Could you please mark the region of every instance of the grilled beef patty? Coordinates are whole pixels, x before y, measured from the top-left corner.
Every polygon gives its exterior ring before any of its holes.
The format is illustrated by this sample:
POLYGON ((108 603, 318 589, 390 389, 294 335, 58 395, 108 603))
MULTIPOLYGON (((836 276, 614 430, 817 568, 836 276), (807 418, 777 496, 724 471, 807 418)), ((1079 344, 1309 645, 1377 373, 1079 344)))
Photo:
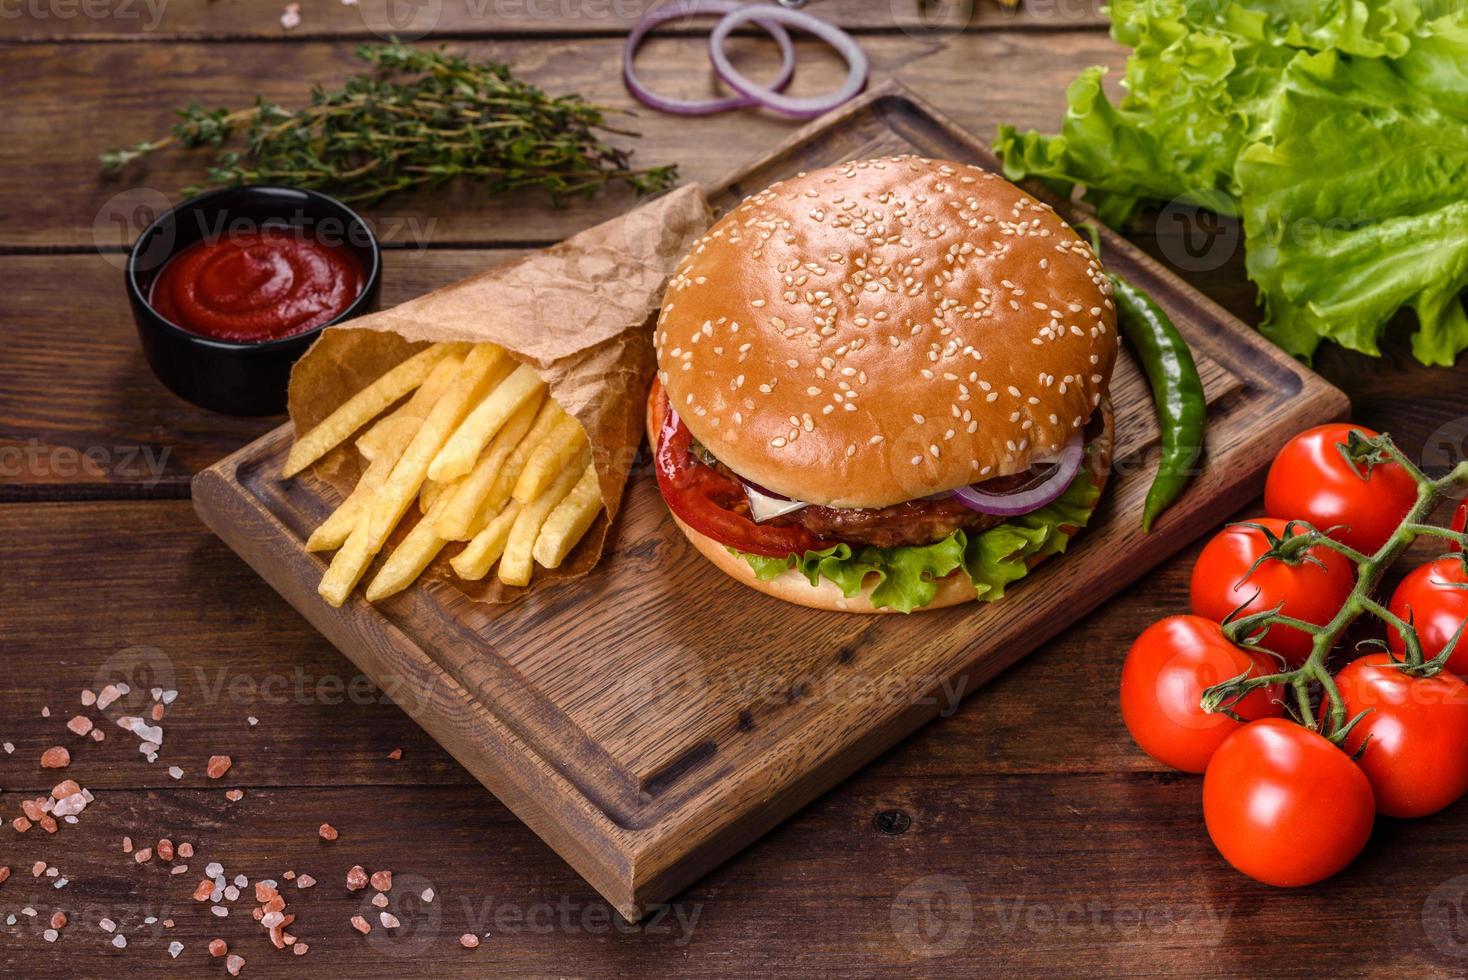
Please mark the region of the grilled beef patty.
MULTIPOLYGON (((795 512, 772 519, 767 523, 778 526, 800 525, 820 537, 861 545, 881 547, 923 546, 941 541, 958 529, 974 534, 996 527, 1010 518, 973 511, 952 495, 908 501, 883 508, 836 508, 819 505, 809 505, 795 512)), ((976 484, 989 492, 1002 493, 1018 490, 1035 477, 1034 472, 1026 471, 976 484)), ((1084 430, 1088 444, 1104 432, 1105 425, 1101 412, 1096 412, 1084 430)), ((721 462, 709 456, 704 459, 730 479, 738 481, 740 477, 721 462)))
MULTIPOLYGON (((836 508, 811 504, 798 511, 770 519, 767 523, 776 526, 801 525, 818 536, 858 544, 868 544, 880 547, 921 546, 941 541, 959 528, 978 533, 1003 523, 1007 518, 973 511, 952 496, 930 499, 917 499, 882 508, 836 508)), ((996 493, 1020 487, 1033 477, 1029 472, 989 481, 981 485, 996 493)), ((724 475, 733 480, 740 479, 726 465, 715 460, 714 465, 724 475)))

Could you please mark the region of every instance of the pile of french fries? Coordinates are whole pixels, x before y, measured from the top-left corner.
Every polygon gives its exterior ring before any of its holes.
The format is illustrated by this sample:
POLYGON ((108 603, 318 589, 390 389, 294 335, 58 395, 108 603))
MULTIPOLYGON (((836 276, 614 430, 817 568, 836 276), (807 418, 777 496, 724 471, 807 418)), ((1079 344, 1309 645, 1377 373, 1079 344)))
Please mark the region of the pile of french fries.
POLYGON ((366 464, 356 487, 306 542, 310 551, 337 551, 317 590, 330 605, 341 606, 416 502, 422 516, 389 555, 365 589, 369 602, 386 598, 409 586, 450 542, 466 543, 449 564, 462 580, 481 580, 497 562, 500 582, 523 587, 531 581, 533 564, 556 569, 586 532, 603 506, 585 429, 553 400, 537 373, 494 344, 436 343, 406 359, 354 395, 293 444, 283 471, 286 478, 300 472, 366 426, 354 444, 366 464))

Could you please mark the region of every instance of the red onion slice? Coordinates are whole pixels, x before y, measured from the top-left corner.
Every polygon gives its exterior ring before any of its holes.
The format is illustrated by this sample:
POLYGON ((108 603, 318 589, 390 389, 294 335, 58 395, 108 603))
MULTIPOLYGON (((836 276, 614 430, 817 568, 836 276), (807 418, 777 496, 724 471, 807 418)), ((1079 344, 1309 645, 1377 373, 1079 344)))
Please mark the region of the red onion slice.
POLYGON ((1016 516, 1036 510, 1058 499, 1072 483, 1080 469, 1084 455, 1084 441, 1082 433, 1077 432, 1061 451, 1053 472, 1038 483, 1008 494, 995 494, 979 490, 977 485, 957 488, 954 492, 955 497, 972 510, 998 516, 1016 516))
MULTIPOLYGON (((682 100, 660 95, 648 88, 635 74, 634 61, 636 53, 647 34, 657 25, 682 17, 724 15, 732 13, 744 7, 736 0, 671 0, 671 2, 650 9, 635 25, 628 37, 623 56, 623 74, 625 84, 634 97, 652 109, 682 115, 706 115, 762 104, 756 97, 743 94, 705 100, 682 100)), ((789 34, 772 18, 763 15, 762 8, 757 8, 754 22, 771 36, 780 48, 782 61, 779 73, 769 88, 775 92, 784 91, 793 76, 795 65, 795 50, 789 34)))
POLYGON ((783 501, 790 501, 792 498, 778 493, 736 474, 737 478, 747 489, 751 489, 768 497, 783 501))
POLYGON ((853 37, 842 29, 802 11, 753 3, 726 14, 716 25, 709 38, 710 55, 719 78, 730 87, 773 111, 796 118, 813 118, 841 105, 859 93, 865 85, 868 73, 868 58, 853 37), (774 23, 787 25, 809 33, 831 45, 848 62, 849 72, 841 86, 825 96, 799 98, 784 95, 775 89, 757 85, 734 68, 724 50, 726 39, 735 28, 748 21, 756 21, 764 25, 774 23))

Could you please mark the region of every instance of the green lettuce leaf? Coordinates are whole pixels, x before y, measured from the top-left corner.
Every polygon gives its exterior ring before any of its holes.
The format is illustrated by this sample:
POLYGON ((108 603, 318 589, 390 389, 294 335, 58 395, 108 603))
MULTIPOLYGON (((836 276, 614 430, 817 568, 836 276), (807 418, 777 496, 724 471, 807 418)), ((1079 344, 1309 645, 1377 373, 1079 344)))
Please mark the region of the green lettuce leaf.
POLYGON ((859 551, 844 543, 827 549, 775 559, 729 550, 749 563, 758 578, 767 582, 794 568, 815 585, 823 578, 833 581, 847 598, 857 595, 868 575, 878 577, 870 599, 874 606, 907 613, 931 603, 937 592, 937 582, 962 567, 973 583, 977 597, 991 602, 1003 597, 1007 586, 1026 575, 1033 560, 1065 550, 1073 529, 1086 526, 1100 497, 1100 489, 1084 469, 1061 497, 1037 511, 1021 515, 971 538, 960 529, 935 544, 918 547, 877 548, 865 545, 859 551))
POLYGON ((1102 89, 1102 68, 1088 68, 1070 85, 1060 133, 1050 136, 1000 126, 995 145, 1009 179, 1036 178, 1063 192, 1079 184, 1103 222, 1123 225, 1143 203, 1177 202, 1244 218, 1247 268, 1266 310, 1261 330, 1289 351, 1307 358, 1324 338, 1373 355, 1388 320, 1404 305, 1418 313, 1413 352, 1426 363, 1447 364, 1468 345, 1468 318, 1461 304, 1468 170, 1465 160, 1468 5, 1459 0, 1115 0, 1110 7, 1113 38, 1133 49, 1125 65, 1124 95, 1114 104, 1102 89))
POLYGON ((1249 274, 1260 286, 1268 314, 1260 329, 1290 352, 1308 357, 1326 337, 1352 350, 1376 355, 1382 326, 1404 305, 1415 310, 1419 326, 1412 339, 1414 355, 1426 364, 1451 365, 1468 343, 1468 317, 1458 296, 1468 284, 1468 26, 1418 40, 1401 59, 1348 59, 1331 52, 1296 59, 1287 69, 1267 126, 1270 138, 1245 148, 1235 168, 1243 191, 1246 259, 1249 274))

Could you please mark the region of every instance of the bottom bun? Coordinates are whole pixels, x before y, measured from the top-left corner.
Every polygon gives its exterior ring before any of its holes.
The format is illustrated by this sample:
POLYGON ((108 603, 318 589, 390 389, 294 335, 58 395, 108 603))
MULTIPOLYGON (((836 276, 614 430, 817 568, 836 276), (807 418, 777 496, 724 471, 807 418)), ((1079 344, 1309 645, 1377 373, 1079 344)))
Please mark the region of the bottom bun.
MULTIPOLYGON (((808 608, 857 613, 896 613, 895 609, 873 606, 869 598, 879 582, 870 575, 858 594, 848 598, 835 583, 822 577, 814 587, 803 574, 793 568, 769 580, 760 580, 748 562, 717 541, 691 528, 670 512, 674 521, 693 546, 707 559, 730 577, 762 593, 808 608)), ((1098 487, 1104 487, 1109 475, 1114 431, 1112 406, 1108 397, 1101 401, 1102 431, 1091 443, 1087 461, 1091 477, 1098 487)), ((938 590, 932 602, 913 610, 918 613, 978 600, 974 586, 963 569, 959 568, 937 583, 938 590)), ((656 430, 652 425, 649 410, 649 434, 656 445, 656 430)), ((1032 567, 1044 558, 1040 558, 1030 563, 1032 567)))

